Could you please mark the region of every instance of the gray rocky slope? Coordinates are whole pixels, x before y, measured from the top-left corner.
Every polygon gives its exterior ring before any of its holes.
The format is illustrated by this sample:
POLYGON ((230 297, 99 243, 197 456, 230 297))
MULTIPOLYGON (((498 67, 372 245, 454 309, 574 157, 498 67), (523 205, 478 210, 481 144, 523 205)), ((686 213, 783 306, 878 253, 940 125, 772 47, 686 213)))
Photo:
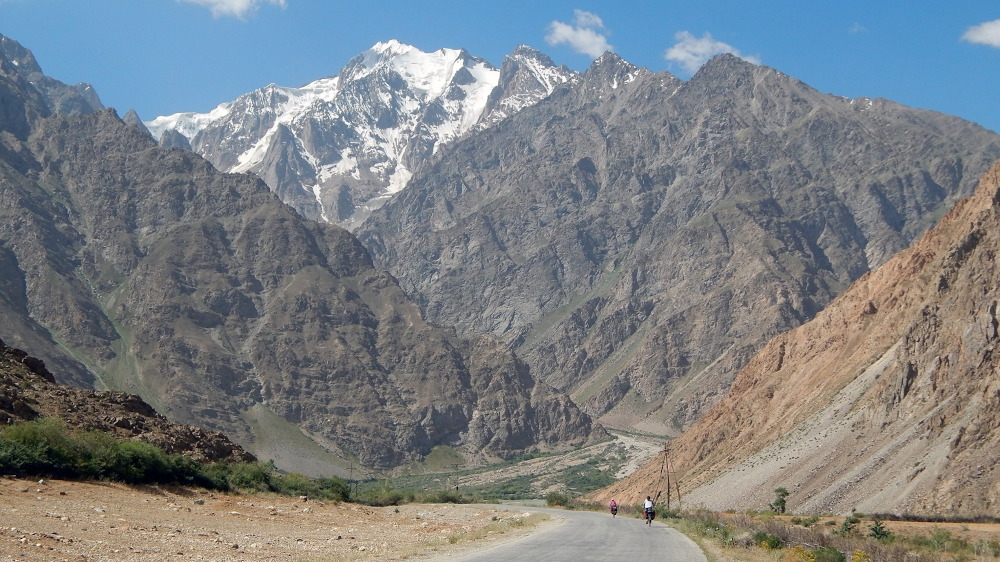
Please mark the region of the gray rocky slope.
POLYGON ((457 447, 474 459, 507 457, 531 450, 571 447, 604 435, 566 396, 537 381, 508 347, 490 338, 462 339, 452 330, 430 325, 389 274, 372 267, 370 255, 350 233, 339 227, 306 221, 282 202, 253 174, 223 174, 190 150, 160 148, 138 125, 124 123, 112 109, 74 117, 52 111, 43 95, 5 57, 0 57, 0 299, 1 335, 6 342, 44 360, 59 382, 134 392, 173 421, 224 432, 264 459, 274 458, 283 469, 328 474, 339 458, 382 469, 417 460, 437 445, 457 447))
POLYGON ((669 434, 689 424, 721 396, 737 371, 769 338, 811 318, 850 283, 908 245, 960 197, 971 193, 981 172, 1000 154, 1000 137, 972 123, 934 112, 913 109, 882 99, 850 99, 824 94, 771 68, 752 65, 728 54, 714 58, 688 81, 638 68, 609 53, 596 61, 579 80, 480 134, 475 134, 435 156, 399 195, 377 211, 356 231, 362 241, 436 322, 457 326, 462 334, 492 334, 513 343, 539 376, 569 393, 586 411, 612 425, 632 425, 669 434))
POLYGON ((45 75, 32 52, 13 39, 0 35, 0 57, 4 58, 11 65, 9 70, 18 74, 29 82, 45 101, 46 105, 57 112, 67 114, 89 114, 104 108, 94 88, 90 84, 82 83, 70 86, 45 75))

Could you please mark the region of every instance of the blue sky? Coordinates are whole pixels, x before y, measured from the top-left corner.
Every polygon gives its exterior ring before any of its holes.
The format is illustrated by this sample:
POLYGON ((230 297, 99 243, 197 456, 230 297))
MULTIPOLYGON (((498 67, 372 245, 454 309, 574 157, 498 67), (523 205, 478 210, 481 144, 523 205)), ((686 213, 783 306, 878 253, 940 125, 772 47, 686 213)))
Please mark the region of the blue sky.
POLYGON ((908 105, 958 115, 1000 133, 1000 2, 983 0, 845 0, 837 1, 801 0, 597 1, 334 0, 0 0, 0 32, 32 50, 47 74, 66 83, 93 83, 105 105, 117 108, 121 114, 134 107, 144 120, 183 111, 205 111, 268 83, 295 87, 335 73, 352 57, 380 41, 395 39, 426 51, 461 47, 497 66, 517 46, 525 43, 550 55, 555 62, 582 71, 604 50, 612 50, 633 64, 687 79, 708 56, 727 50, 801 80, 823 92, 852 97, 883 97, 908 105))

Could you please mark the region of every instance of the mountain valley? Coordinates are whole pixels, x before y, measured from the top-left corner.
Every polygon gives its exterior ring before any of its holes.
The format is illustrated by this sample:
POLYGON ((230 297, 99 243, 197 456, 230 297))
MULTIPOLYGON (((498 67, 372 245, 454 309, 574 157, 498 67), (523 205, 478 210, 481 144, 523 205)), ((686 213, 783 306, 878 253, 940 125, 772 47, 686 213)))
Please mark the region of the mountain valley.
POLYGON ((388 273, 375 269, 366 250, 343 228, 306 221, 283 203, 253 174, 223 174, 191 151, 159 147, 141 126, 125 123, 110 108, 82 115, 54 114, 15 66, 0 58, 0 100, 9 111, 0 122, 3 160, 0 164, 0 255, 5 273, 0 308, 12 331, 4 341, 45 361, 59 382, 136 393, 172 421, 224 432, 252 452, 265 453, 281 467, 309 474, 346 473, 351 463, 381 470, 417 460, 439 445, 467 452, 471 464, 515 456, 530 451, 567 449, 606 437, 567 397, 533 378, 526 365, 503 344, 486 337, 461 339, 451 330, 429 324, 388 273))
POLYGON ((780 485, 801 512, 889 511, 981 515, 1000 502, 1000 474, 993 470, 997 432, 995 245, 1000 135, 965 120, 884 100, 831 96, 774 69, 720 54, 688 80, 634 66, 610 52, 579 74, 522 45, 498 68, 462 50, 422 51, 396 41, 377 43, 333 75, 296 88, 268 84, 206 114, 186 113, 147 120, 104 107, 89 85, 68 86, 44 75, 28 49, 0 35, 0 336, 19 356, 38 357, 54 381, 85 394, 112 390, 128 404, 181 426, 227 436, 240 448, 285 470, 312 475, 410 476, 473 488, 513 482, 534 494, 573 489, 556 475, 590 467, 623 478, 592 498, 641 496, 662 488, 661 438, 691 506, 760 509, 780 485))

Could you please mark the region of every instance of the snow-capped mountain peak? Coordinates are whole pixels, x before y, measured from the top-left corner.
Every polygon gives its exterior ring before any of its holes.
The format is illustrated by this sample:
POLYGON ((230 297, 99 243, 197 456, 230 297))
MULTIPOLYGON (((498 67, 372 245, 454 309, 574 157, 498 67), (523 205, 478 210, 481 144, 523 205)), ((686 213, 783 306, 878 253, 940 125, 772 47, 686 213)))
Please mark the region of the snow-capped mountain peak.
POLYGON ((160 117, 144 123, 156 138, 179 134, 190 141, 190 146, 223 171, 254 171, 288 203, 307 216, 352 227, 388 196, 403 188, 417 166, 442 146, 478 128, 486 128, 550 94, 559 85, 575 78, 576 74, 529 47, 522 46, 506 58, 500 70, 461 49, 443 48, 429 53, 395 40, 380 42, 350 60, 336 76, 319 79, 296 89, 271 84, 216 107, 210 113, 181 113, 160 117))
POLYGON ((558 86, 578 80, 578 74, 564 66, 557 67, 549 57, 533 48, 525 45, 519 45, 511 54, 506 57, 501 67, 498 87, 492 93, 480 121, 476 126, 477 129, 484 129, 497 123, 550 95, 558 86))

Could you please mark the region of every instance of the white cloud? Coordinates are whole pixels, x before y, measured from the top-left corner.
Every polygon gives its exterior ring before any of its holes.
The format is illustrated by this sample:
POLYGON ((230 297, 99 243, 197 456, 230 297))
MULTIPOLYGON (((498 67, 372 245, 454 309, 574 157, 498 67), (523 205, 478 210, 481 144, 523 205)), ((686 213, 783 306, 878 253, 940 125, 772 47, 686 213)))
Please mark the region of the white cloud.
POLYGON ((760 64, 759 58, 755 56, 742 55, 737 49, 723 42, 715 40, 707 31, 700 39, 687 31, 680 31, 675 36, 677 43, 665 51, 664 58, 669 61, 679 64, 687 73, 694 74, 706 62, 714 56, 724 53, 730 53, 747 61, 756 64, 760 64))
POLYGON ((848 33, 854 34, 861 33, 867 33, 869 30, 859 23, 855 21, 848 29, 848 33))
POLYGON ((998 19, 970 27, 963 35, 961 39, 971 42, 996 47, 1000 47, 1000 19, 998 19))
POLYGON ((557 21, 553 21, 549 26, 549 32, 544 39, 550 45, 566 44, 576 51, 596 58, 608 51, 613 51, 613 46, 608 43, 603 22, 599 16, 583 10, 574 10, 575 16, 572 24, 557 21))
POLYGON ((242 19, 252 13, 262 4, 270 4, 284 8, 286 5, 286 0, 177 0, 198 5, 208 7, 214 17, 232 16, 242 19))

